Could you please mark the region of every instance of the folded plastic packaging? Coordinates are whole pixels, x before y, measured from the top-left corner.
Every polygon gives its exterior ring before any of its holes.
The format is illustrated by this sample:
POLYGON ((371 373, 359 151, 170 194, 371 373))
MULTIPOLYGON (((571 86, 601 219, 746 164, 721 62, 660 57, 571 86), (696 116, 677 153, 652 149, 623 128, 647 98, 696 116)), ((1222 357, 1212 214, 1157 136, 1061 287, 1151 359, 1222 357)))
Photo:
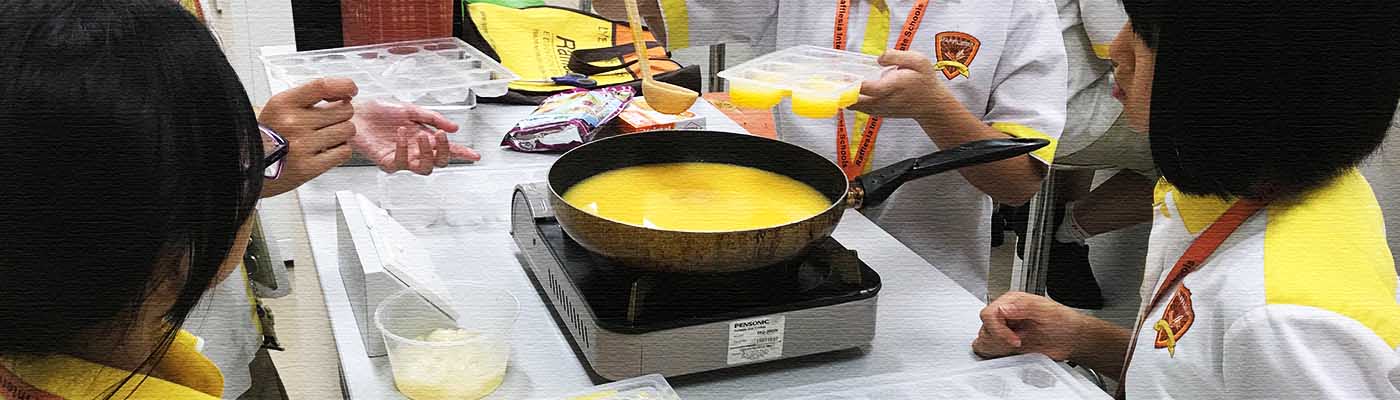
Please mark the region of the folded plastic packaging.
POLYGON ((616 117, 632 100, 635 94, 631 87, 617 86, 591 90, 581 89, 560 93, 547 98, 531 115, 520 121, 503 138, 500 146, 507 146, 516 151, 535 152, 565 151, 591 141, 601 127, 616 117))

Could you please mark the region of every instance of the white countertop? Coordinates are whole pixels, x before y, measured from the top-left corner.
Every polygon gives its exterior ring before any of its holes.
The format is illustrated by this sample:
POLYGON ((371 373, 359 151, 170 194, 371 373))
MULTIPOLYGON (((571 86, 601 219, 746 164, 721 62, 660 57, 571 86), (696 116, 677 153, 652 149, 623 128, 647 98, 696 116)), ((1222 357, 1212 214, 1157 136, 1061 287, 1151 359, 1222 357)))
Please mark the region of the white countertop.
MULTIPOLYGON (((469 194, 478 202, 470 207, 470 224, 461 226, 435 225, 416 232, 430 253, 438 273, 443 279, 487 282, 510 290, 520 299, 521 313, 515 327, 511 365, 504 384, 489 399, 516 399, 564 394, 593 386, 581 359, 571 347, 521 265, 509 231, 510 192, 516 184, 543 180, 544 173, 555 156, 517 153, 496 148, 501 136, 514 122, 530 112, 530 107, 485 105, 453 119, 464 123, 462 137, 455 140, 475 144, 484 156, 478 165, 452 167, 432 175, 436 186, 469 194)), ((969 346, 980 325, 977 315, 982 303, 860 214, 848 211, 834 236, 847 247, 858 251, 861 258, 882 276, 883 288, 879 296, 876 337, 870 348, 779 361, 669 379, 685 399, 729 399, 771 390, 894 372, 935 371, 966 367, 975 361, 969 346)), ((346 167, 333 170, 298 189, 307 229, 331 321, 347 396, 358 399, 402 398, 394 390, 387 357, 367 358, 346 294, 336 260, 341 250, 336 237, 334 191, 351 190, 379 200, 378 178, 383 174, 373 167, 346 167)), ((702 101, 696 111, 707 116, 710 129, 741 132, 738 126, 702 101)))

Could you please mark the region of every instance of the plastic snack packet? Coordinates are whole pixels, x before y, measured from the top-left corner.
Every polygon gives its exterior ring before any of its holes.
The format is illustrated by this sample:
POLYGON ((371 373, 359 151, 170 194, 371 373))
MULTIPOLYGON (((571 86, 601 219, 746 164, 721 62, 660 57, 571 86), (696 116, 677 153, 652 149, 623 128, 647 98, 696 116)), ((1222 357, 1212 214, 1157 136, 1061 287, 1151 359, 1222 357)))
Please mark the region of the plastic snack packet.
POLYGON ((634 98, 634 89, 624 86, 615 86, 591 90, 581 89, 560 93, 545 99, 539 107, 527 117, 516 124, 504 137, 501 144, 517 151, 530 152, 564 151, 591 141, 600 127, 615 118, 634 98))

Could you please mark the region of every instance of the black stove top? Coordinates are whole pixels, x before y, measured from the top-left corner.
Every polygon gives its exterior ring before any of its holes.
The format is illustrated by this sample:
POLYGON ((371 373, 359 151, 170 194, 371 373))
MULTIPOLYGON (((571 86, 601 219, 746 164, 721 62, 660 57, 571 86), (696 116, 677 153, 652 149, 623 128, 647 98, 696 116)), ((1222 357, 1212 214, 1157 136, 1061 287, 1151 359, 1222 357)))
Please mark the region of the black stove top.
POLYGON ((616 332, 633 334, 837 304, 874 297, 881 286, 879 275, 834 239, 829 238, 811 248, 806 256, 794 261, 744 272, 715 274, 689 274, 644 272, 622 266, 587 250, 569 238, 552 218, 536 218, 535 223, 541 237, 572 283, 578 290, 597 319, 597 326, 616 332))

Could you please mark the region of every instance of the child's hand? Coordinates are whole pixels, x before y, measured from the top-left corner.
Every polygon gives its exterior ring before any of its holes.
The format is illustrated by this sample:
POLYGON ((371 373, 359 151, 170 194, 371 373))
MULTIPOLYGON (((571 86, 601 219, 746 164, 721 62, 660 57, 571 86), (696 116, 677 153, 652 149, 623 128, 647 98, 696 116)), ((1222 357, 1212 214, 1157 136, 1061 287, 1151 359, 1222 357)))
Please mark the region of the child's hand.
POLYGON ((352 150, 346 143, 356 134, 355 126, 349 121, 356 111, 349 100, 357 94, 357 87, 352 80, 340 78, 328 78, 316 80, 280 93, 270 98, 258 118, 260 122, 277 132, 289 143, 281 176, 277 179, 264 181, 262 197, 269 197, 288 191, 341 164, 350 158, 352 150))
POLYGON ((446 132, 456 132, 459 126, 439 114, 414 105, 376 101, 360 104, 353 119, 358 132, 351 142, 355 150, 376 163, 382 170, 389 172, 408 170, 421 175, 430 175, 435 167, 446 167, 451 159, 475 161, 480 160, 480 155, 471 149, 448 141, 446 132))
POLYGON ((923 118, 937 113, 938 105, 956 101, 942 85, 942 76, 929 58, 917 52, 888 50, 879 60, 880 65, 898 67, 888 71, 878 80, 862 82, 859 102, 850 108, 875 116, 890 118, 923 118))
POLYGON ((1081 333, 1081 327, 1085 316, 1046 297, 1020 292, 1010 292, 998 298, 984 308, 980 314, 983 324, 972 346, 975 353, 981 357, 992 358, 1025 353, 1042 353, 1055 360, 1066 360, 1072 356, 1081 333))

